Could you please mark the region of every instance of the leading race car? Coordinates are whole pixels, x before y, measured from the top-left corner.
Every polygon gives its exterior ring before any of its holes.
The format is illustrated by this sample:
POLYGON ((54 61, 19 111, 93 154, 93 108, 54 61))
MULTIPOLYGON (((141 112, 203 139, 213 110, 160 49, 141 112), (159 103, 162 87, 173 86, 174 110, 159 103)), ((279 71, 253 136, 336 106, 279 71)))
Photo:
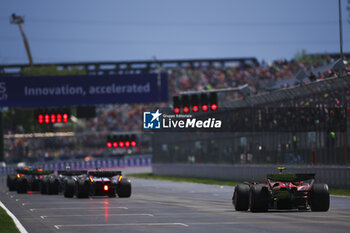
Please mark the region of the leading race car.
MULTIPOLYGON (((116 197, 117 194, 121 198, 127 198, 131 196, 131 181, 128 179, 123 177, 121 171, 101 171, 97 170, 95 171, 88 171, 87 174, 82 175, 75 178, 66 182, 65 190, 71 194, 75 194, 77 198, 86 198, 90 196, 103 196, 116 197)), ((73 195, 66 196, 64 197, 73 197, 73 195)))
POLYGON ((22 169, 16 169, 16 174, 12 174, 7 176, 7 185, 10 191, 17 191, 17 193, 27 193, 27 191, 39 191, 40 185, 40 180, 41 180, 43 176, 53 173, 53 171, 51 170, 33 169, 26 168, 22 169))
POLYGON ((315 174, 303 174, 281 173, 284 168, 280 168, 280 174, 268 174, 265 182, 260 184, 256 182, 250 183, 239 184, 235 186, 232 202, 237 211, 246 211, 249 209, 253 212, 265 212, 269 209, 291 209, 306 210, 310 209, 313 211, 328 211, 330 204, 330 198, 327 184, 315 184, 315 174))

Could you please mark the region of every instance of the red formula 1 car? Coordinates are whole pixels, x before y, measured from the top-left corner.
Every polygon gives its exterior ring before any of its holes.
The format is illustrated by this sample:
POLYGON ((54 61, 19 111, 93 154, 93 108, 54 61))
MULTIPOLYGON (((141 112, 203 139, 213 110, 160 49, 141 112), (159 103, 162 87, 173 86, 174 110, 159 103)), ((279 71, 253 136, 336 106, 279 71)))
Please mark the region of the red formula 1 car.
POLYGON ((237 211, 246 211, 249 209, 253 212, 264 212, 269 210, 267 209, 291 209, 306 210, 310 209, 313 211, 328 211, 330 203, 330 198, 327 184, 314 184, 315 178, 315 174, 302 174, 282 173, 283 168, 279 168, 281 172, 278 174, 268 174, 265 182, 260 184, 256 182, 236 185, 232 200, 234 206, 237 211))

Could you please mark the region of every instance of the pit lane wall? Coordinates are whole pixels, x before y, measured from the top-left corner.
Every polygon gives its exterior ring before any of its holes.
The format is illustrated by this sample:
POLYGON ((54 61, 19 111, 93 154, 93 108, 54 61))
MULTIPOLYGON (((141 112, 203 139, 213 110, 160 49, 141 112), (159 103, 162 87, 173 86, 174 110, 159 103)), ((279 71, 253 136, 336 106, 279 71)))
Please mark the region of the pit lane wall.
MULTIPOLYGON (((227 165, 205 164, 153 164, 152 171, 153 169, 153 174, 159 175, 178 176, 198 178, 218 179, 222 180, 241 181, 264 181, 267 173, 278 173, 277 165, 227 165)), ((316 173, 316 183, 325 183, 329 185, 329 187, 335 188, 350 189, 350 166, 280 166, 286 167, 285 173, 316 173)))
MULTIPOLYGON (((115 169, 122 170, 123 173, 145 173, 152 172, 152 155, 143 155, 141 156, 136 156, 120 158, 109 158, 93 159, 88 161, 82 160, 53 161, 47 162, 43 162, 29 163, 25 165, 30 166, 33 168, 41 168, 45 170, 65 170, 68 165, 71 170, 92 170, 97 168, 102 169, 115 169)), ((17 166, 11 165, 12 166, 0 167, 0 177, 8 174, 14 173, 17 166)))

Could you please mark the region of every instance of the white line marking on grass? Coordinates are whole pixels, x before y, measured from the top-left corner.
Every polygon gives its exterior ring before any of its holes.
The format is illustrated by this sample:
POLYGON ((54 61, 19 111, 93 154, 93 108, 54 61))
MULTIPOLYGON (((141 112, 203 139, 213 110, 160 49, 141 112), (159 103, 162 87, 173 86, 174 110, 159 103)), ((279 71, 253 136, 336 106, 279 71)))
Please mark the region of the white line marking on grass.
POLYGON ((6 208, 4 204, 0 201, 0 207, 2 207, 6 212, 13 220, 18 230, 22 233, 28 233, 27 231, 15 216, 15 215, 6 208))

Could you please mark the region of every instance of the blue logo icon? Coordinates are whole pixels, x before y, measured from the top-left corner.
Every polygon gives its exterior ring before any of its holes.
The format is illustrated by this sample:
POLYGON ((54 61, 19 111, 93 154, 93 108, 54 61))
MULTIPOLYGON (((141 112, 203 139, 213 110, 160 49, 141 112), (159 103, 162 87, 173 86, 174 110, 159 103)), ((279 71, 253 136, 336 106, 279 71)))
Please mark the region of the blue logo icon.
POLYGON ((143 112, 143 128, 146 129, 160 129, 161 127, 161 117, 162 113, 159 113, 159 109, 155 112, 143 112))

